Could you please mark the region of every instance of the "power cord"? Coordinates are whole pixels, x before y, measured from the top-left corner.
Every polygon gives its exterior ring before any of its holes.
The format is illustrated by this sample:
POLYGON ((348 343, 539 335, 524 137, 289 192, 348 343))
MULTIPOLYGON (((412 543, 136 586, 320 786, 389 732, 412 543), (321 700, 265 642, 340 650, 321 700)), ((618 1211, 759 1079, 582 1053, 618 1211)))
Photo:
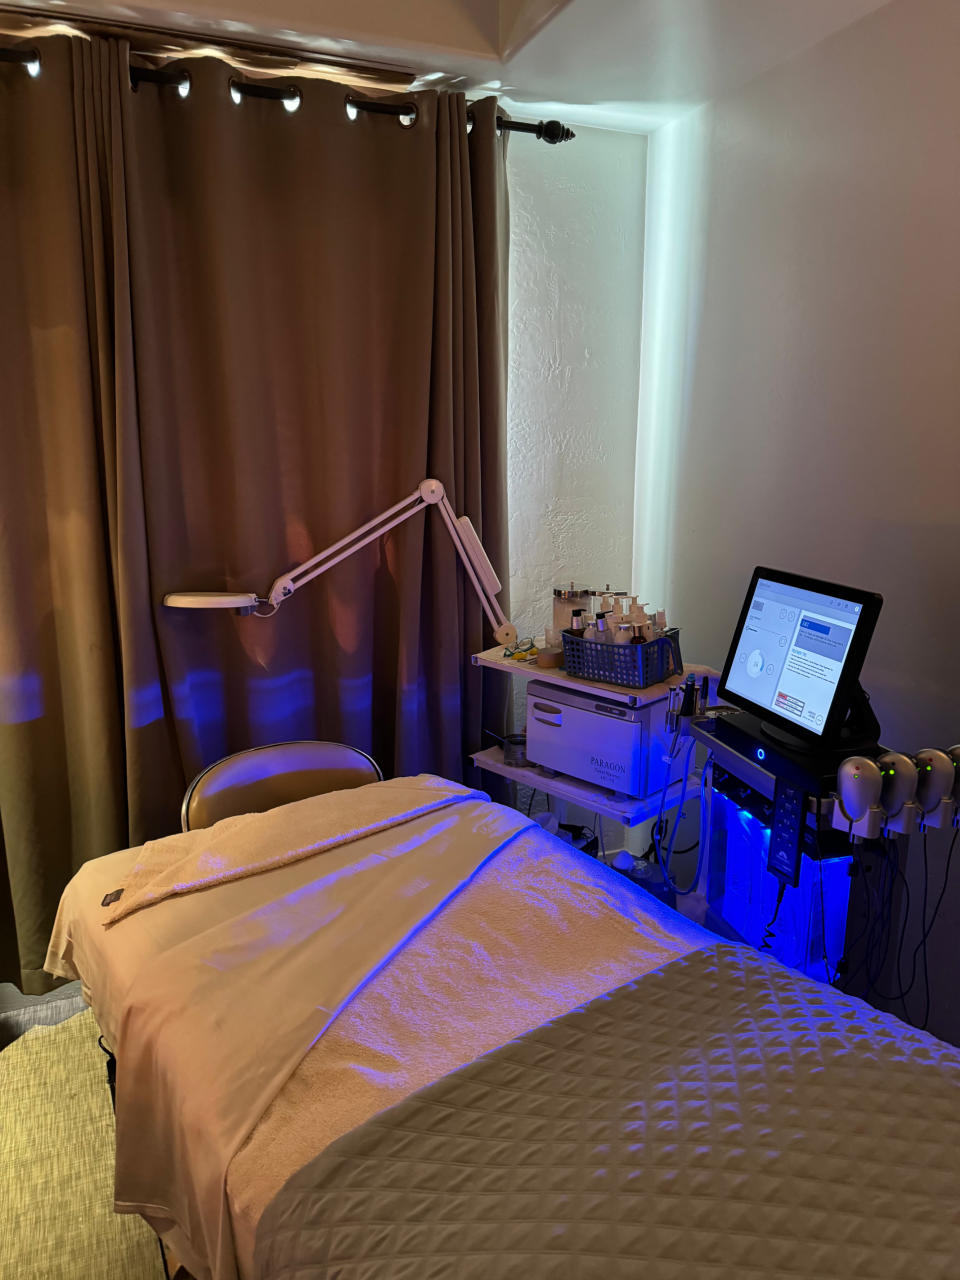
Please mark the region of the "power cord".
POLYGON ((922 936, 914 951, 913 961, 916 961, 917 952, 922 948, 925 983, 925 997, 924 1016, 919 1026, 925 1030, 929 1020, 930 1008, 930 995, 927 948, 927 940, 933 928, 939 913, 949 881, 950 869, 960 830, 954 832, 949 848, 946 861, 943 883, 932 913, 929 923, 925 923, 927 856, 925 832, 924 837, 925 881, 924 912, 921 918, 922 936))
POLYGON ((759 950, 770 950, 772 942, 775 936, 775 926, 778 918, 786 887, 786 880, 780 880, 774 912, 764 931, 759 950))
POLYGON ((917 971, 917 956, 922 947, 925 994, 925 1015, 924 1022, 920 1025, 925 1026, 929 1013, 929 976, 927 964, 927 950, 926 941, 927 937, 926 920, 929 885, 928 837, 925 831, 923 837, 923 885, 921 903, 921 938, 914 950, 912 961, 912 970, 915 978, 917 971))
MULTIPOLYGON (((902 970, 903 966, 903 953, 911 909, 911 899, 908 881, 902 871, 894 848, 888 850, 894 872, 893 885, 899 878, 903 887, 904 907, 896 953, 896 972, 897 990, 889 993, 884 991, 875 983, 867 988, 865 995, 869 995, 871 991, 879 998, 890 1003, 900 1002, 903 1010, 903 1017, 906 1022, 911 1022, 905 996, 910 994, 915 976, 908 987, 904 987, 902 970)), ((893 891, 891 887, 891 903, 893 891)))
POLYGON ((888 848, 882 844, 879 855, 881 859, 880 878, 878 889, 878 900, 880 912, 879 928, 868 959, 868 983, 867 994, 874 990, 884 969, 890 948, 893 911, 893 900, 898 868, 894 857, 888 848))
MULTIPOLYGON (((646 849, 638 856, 643 860, 652 861, 656 855, 656 845, 653 836, 651 832, 651 839, 646 849)), ((698 840, 693 843, 681 849, 674 849, 674 856, 682 856, 693 852, 699 847, 700 841, 698 840)), ((662 842, 667 824, 664 818, 656 837, 662 842)))
MULTIPOLYGON (((873 923, 871 905, 871 892, 866 882, 867 869, 862 859, 855 854, 855 860, 854 865, 858 867, 860 872, 864 879, 865 922, 858 935, 850 945, 845 946, 844 955, 841 959, 841 963, 845 965, 847 955, 855 953, 861 941, 869 934, 873 923)), ((864 966, 865 962, 862 958, 856 969, 851 972, 843 971, 841 975, 843 980, 840 989, 845 991, 849 991, 850 986, 864 966)))
MULTIPOLYGON (((909 885, 894 851, 889 849, 885 850, 893 873, 890 880, 884 910, 886 928, 889 934, 892 912, 893 888, 899 878, 903 886, 904 908, 896 951, 896 991, 884 991, 869 973, 864 998, 872 994, 885 1002, 901 1004, 905 1021, 924 1030, 929 1020, 930 1000, 927 942, 938 918, 949 882, 952 861, 960 832, 955 832, 948 851, 942 885, 929 920, 927 920, 927 904, 929 892, 929 862, 926 833, 924 836, 924 863, 921 911, 921 935, 912 952, 909 981, 904 985, 903 970, 903 952, 909 924, 911 901, 909 885), (924 1017, 915 1023, 909 1014, 907 999, 914 989, 922 972, 924 979, 924 1017)), ((867 890, 868 924, 849 949, 854 949, 861 938, 878 924, 872 918, 870 889, 867 890)), ((854 973, 845 978, 844 989, 848 989, 852 981, 864 967, 869 950, 854 973)), ((881 957, 880 969, 887 954, 885 950, 881 957)))
POLYGON ((890 904, 892 896, 892 886, 885 891, 886 862, 881 862, 881 884, 875 889, 868 878, 871 869, 861 855, 859 862, 864 881, 864 896, 866 920, 864 926, 852 944, 845 949, 847 953, 855 951, 861 940, 865 939, 863 953, 856 969, 845 975, 841 989, 849 992, 854 980, 866 969, 866 984, 860 998, 866 998, 874 986, 878 975, 873 957, 889 932, 890 904))
POLYGON ((826 943, 826 928, 825 901, 823 881, 823 863, 822 858, 818 858, 819 886, 821 913, 821 926, 822 956, 826 978, 829 985, 835 985, 837 978, 836 973, 831 972, 826 943))
POLYGON ((825 973, 829 985, 835 985, 837 974, 831 972, 827 950, 825 901, 823 881, 823 855, 820 843, 820 833, 822 818, 822 798, 818 795, 816 799, 816 806, 814 838, 818 856, 819 888, 821 912, 821 926, 822 956, 825 973))

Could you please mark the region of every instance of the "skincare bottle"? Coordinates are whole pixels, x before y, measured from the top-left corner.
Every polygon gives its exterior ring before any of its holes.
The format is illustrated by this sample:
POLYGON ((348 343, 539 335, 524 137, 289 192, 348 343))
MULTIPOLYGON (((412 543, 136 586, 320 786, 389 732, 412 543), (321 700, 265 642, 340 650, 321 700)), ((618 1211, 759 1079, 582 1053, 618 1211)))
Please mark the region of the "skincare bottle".
POLYGON ((583 640, 595 641, 599 638, 595 619, 588 617, 583 632, 583 640))
POLYGON ((575 609, 572 611, 569 630, 581 636, 584 630, 584 625, 583 610, 579 609, 575 609))
POLYGON ((596 640, 606 643, 611 643, 613 639, 612 634, 607 625, 606 617, 602 612, 597 615, 596 626, 596 640))
POLYGON ((593 594, 589 589, 577 586, 571 581, 569 587, 558 587, 553 590, 553 612, 552 631, 558 635, 564 630, 569 628, 571 624, 573 611, 577 609, 583 611, 589 604, 593 594))
POLYGON ((622 622, 617 625, 616 632, 614 636, 614 642, 618 644, 629 644, 633 638, 633 626, 628 622, 622 622))

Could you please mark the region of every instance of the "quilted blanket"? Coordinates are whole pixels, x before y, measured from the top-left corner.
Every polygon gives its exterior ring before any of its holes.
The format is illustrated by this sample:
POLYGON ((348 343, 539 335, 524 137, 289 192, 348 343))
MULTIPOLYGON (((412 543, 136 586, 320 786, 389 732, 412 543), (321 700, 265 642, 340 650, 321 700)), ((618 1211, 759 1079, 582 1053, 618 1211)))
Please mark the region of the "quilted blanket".
POLYGON ((337 1141, 290 1179, 260 1219, 256 1251, 257 1280, 594 1280, 675 1280, 944 1278, 960 1276, 960 1052, 745 948, 720 943, 674 962, 527 1034, 413 1095, 337 1141))

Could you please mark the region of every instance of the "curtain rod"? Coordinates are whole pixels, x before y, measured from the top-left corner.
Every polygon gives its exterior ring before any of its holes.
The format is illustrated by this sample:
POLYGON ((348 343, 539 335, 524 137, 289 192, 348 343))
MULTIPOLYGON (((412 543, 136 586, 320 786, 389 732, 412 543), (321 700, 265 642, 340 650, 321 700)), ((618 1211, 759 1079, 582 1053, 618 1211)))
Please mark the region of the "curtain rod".
MULTIPOLYGON (((528 133, 550 144, 556 144, 574 139, 576 135, 570 128, 555 120, 534 122, 514 121, 498 114, 496 118, 498 130, 528 133)), ((398 118, 408 128, 416 122, 418 112, 416 103, 411 101, 390 102, 377 99, 363 99, 347 95, 345 104, 348 111, 387 115, 398 118)), ((229 84, 231 95, 281 100, 293 107, 292 98, 300 96, 296 86, 272 85, 257 81, 243 81, 233 78, 229 84)), ((149 82, 183 87, 187 74, 181 69, 159 69, 130 66, 131 82, 135 88, 140 82, 149 82)), ((473 124, 473 112, 468 109, 467 116, 469 124, 473 124)))
MULTIPOLYGON (((498 114, 496 120, 498 131, 530 133, 551 145, 575 139, 576 134, 557 120, 530 122, 512 120, 498 114)), ((400 122, 408 127, 416 123, 417 105, 410 101, 389 102, 381 100, 356 98, 348 95, 344 101, 348 110, 387 115, 400 118, 400 122)), ((232 77, 229 91, 239 100, 242 96, 281 100, 289 104, 293 95, 299 104, 299 90, 294 86, 273 85, 258 81, 243 81, 232 77)), ((141 82, 175 86, 182 90, 185 84, 189 87, 189 75, 181 69, 143 67, 130 65, 130 80, 135 90, 141 82)), ((17 62, 25 65, 32 75, 39 71, 39 51, 33 46, 10 48, 0 46, 0 62, 17 62)), ((467 111, 468 123, 473 124, 473 112, 467 111)))
MULTIPOLYGON (((511 120, 498 114, 496 118, 498 131, 512 131, 533 134, 540 140, 555 144, 574 139, 576 135, 571 129, 556 120, 542 121, 535 123, 511 120)), ((416 105, 411 102, 390 102, 358 99, 348 96, 346 100, 347 106, 359 111, 391 115, 405 118, 416 114, 416 105)), ((473 112, 468 110, 467 114, 468 122, 473 125, 473 112)))

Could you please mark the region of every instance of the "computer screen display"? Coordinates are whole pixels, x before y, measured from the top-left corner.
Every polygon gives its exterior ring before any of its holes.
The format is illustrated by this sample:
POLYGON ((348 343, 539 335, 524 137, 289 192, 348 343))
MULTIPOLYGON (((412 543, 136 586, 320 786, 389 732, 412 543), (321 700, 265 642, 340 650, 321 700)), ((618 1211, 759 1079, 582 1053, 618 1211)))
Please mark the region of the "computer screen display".
POLYGON ((747 704, 763 718, 794 725, 810 734, 821 736, 827 726, 839 687, 846 685, 845 672, 852 654, 857 677, 878 608, 871 608, 871 601, 880 599, 857 591, 848 599, 839 587, 831 594, 829 584, 818 584, 827 590, 817 590, 790 580, 792 575, 768 576, 758 569, 724 672, 722 693, 729 692, 740 705, 747 704), (858 629, 862 627, 866 634, 861 645, 858 629))

